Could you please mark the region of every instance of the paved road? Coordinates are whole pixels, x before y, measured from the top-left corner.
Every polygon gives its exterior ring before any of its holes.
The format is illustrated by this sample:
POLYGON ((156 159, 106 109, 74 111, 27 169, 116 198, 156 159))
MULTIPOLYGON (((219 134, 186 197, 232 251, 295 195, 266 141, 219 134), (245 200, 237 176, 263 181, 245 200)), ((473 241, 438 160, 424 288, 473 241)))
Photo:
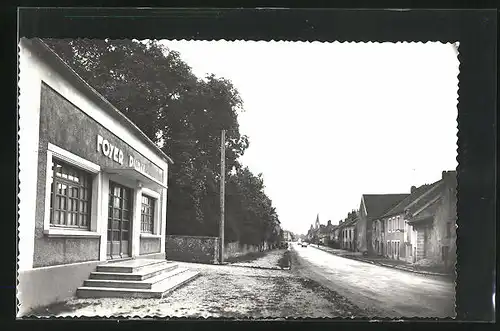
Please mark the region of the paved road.
POLYGON ((455 293, 454 282, 439 277, 427 276, 371 264, 341 257, 323 251, 311 246, 303 248, 293 243, 293 270, 302 276, 310 278, 348 298, 353 303, 379 317, 455 317, 455 293))

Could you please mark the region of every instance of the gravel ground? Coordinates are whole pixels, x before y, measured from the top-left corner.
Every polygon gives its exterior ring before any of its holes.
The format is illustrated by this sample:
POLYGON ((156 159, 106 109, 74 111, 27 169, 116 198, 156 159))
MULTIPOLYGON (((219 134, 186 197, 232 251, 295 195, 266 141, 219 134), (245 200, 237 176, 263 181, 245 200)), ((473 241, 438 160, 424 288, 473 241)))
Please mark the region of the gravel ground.
POLYGON ((281 269, 279 265, 279 261, 284 255, 287 250, 285 249, 281 249, 279 250, 273 250, 268 252, 263 256, 254 260, 231 263, 232 266, 257 267, 258 268, 281 269))
POLYGON ((347 317, 363 316, 363 311, 336 293, 310 280, 299 277, 289 271, 256 269, 243 267, 178 263, 200 271, 201 276, 163 299, 134 299, 112 298, 88 299, 73 299, 61 304, 52 306, 35 315, 42 316, 64 316, 141 317, 185 317, 196 318, 200 317, 231 318, 278 318, 293 317, 297 318, 347 317))

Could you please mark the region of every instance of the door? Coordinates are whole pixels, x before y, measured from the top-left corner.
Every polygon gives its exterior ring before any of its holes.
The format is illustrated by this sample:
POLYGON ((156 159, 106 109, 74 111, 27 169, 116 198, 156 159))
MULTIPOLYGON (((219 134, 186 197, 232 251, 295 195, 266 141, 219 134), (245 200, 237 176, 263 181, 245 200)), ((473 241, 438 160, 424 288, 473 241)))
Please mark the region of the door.
POLYGON ((425 228, 421 228, 417 229, 417 250, 416 259, 417 261, 421 259, 425 258, 426 249, 425 244, 426 246, 426 233, 425 228))
POLYGON ((109 192, 108 222, 107 245, 107 253, 108 259, 112 259, 128 257, 130 256, 130 225, 132 216, 131 213, 132 205, 131 201, 132 195, 130 189, 116 183, 110 181, 109 192))

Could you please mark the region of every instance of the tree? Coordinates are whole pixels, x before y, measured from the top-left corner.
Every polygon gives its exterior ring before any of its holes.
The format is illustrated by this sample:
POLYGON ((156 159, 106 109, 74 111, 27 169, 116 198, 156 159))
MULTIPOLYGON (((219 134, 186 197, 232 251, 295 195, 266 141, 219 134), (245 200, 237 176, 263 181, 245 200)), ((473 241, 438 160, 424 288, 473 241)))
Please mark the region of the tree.
POLYGON ((267 240, 275 240, 278 217, 270 199, 265 195, 262 174, 254 176, 248 168, 242 168, 238 160, 249 146, 248 138, 239 133, 238 114, 244 111, 243 102, 238 92, 229 80, 210 75, 202 79, 197 78, 186 63, 182 61, 178 53, 154 41, 77 39, 73 40, 47 39, 44 41, 85 80, 130 119, 153 141, 159 144, 164 152, 173 158, 174 164, 170 166, 168 179, 169 187, 167 215, 167 233, 172 234, 217 236, 220 216, 219 200, 220 166, 220 148, 221 130, 226 129, 226 149, 227 207, 226 238, 230 241, 239 240, 245 243, 260 244, 267 240))
POLYGON ((78 74, 137 125, 153 142, 163 142, 163 151, 174 159, 174 163, 170 168, 169 174, 168 217, 168 232, 176 234, 201 234, 216 235, 219 215, 218 205, 218 183, 220 176, 220 129, 227 129, 226 146, 226 170, 239 167, 238 159, 248 146, 248 137, 240 135, 237 119, 238 112, 244 111, 242 101, 237 91, 230 81, 210 75, 203 80, 193 75, 189 66, 181 60, 178 53, 167 48, 155 41, 140 42, 133 40, 105 40, 85 39, 65 40, 48 39, 43 40, 62 57, 78 74))
POLYGON ((227 223, 226 233, 229 240, 237 240, 244 244, 263 245, 266 241, 269 245, 278 243, 280 232, 280 222, 275 208, 273 207, 272 202, 264 192, 264 182, 261 174, 256 176, 246 167, 239 169, 229 176, 227 190, 227 223))

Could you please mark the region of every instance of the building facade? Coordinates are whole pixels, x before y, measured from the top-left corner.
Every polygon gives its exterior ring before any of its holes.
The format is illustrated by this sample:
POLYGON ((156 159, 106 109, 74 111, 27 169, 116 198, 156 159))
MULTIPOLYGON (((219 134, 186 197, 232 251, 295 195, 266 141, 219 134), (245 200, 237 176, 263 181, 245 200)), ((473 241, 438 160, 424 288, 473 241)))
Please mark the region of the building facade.
POLYGON ((21 305, 19 313, 71 297, 96 266, 106 261, 145 257, 165 259, 165 244, 168 165, 172 161, 130 121, 82 79, 41 40, 24 38, 20 40, 19 75, 19 191, 18 298, 21 305))
POLYGON ((409 195, 379 218, 373 222, 373 231, 372 242, 376 255, 383 255, 389 258, 399 260, 405 260, 411 263, 413 254, 410 241, 410 235, 408 231, 408 225, 405 219, 405 209, 420 199, 433 185, 423 185, 419 187, 412 186, 409 195))
POLYGON ((346 250, 353 251, 357 251, 357 245, 358 247, 357 238, 357 224, 358 218, 354 218, 352 219, 348 219, 344 221, 339 225, 340 235, 341 236, 340 240, 340 244, 341 248, 346 250))
POLYGON ((357 240, 359 245, 358 250, 366 254, 375 255, 377 251, 374 246, 374 242, 372 232, 374 228, 374 221, 379 219, 390 209, 407 197, 410 194, 363 194, 361 198, 359 213, 359 220, 357 223, 357 234, 358 232, 357 240))
POLYGON ((437 182, 433 190, 430 190, 424 197, 414 204, 408 207, 405 214, 408 225, 408 231, 413 249, 415 263, 419 263, 424 261, 429 265, 439 265, 443 266, 447 269, 452 270, 456 262, 456 231, 457 209, 457 180, 455 171, 443 171, 441 180, 437 182))
POLYGON ((394 207, 373 222, 373 246, 377 255, 382 255, 388 258, 405 261, 411 263, 416 263, 424 259, 431 265, 453 266, 456 260, 456 235, 455 231, 456 225, 456 175, 455 171, 443 172, 440 180, 433 183, 411 188, 411 194, 394 207))

